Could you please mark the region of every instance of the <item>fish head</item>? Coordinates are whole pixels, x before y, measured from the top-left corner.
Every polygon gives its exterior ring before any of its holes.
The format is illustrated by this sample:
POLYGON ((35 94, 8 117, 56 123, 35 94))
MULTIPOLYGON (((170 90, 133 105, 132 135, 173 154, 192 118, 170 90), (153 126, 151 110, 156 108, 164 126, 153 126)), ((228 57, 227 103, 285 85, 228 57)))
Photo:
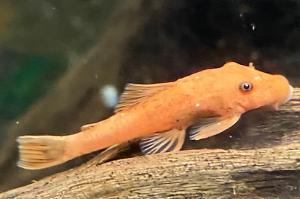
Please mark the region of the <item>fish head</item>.
POLYGON ((265 73, 256 69, 252 66, 245 66, 234 62, 230 62, 221 67, 220 73, 223 77, 219 78, 226 82, 222 85, 226 100, 234 109, 241 113, 244 112, 261 107, 270 106, 276 109, 281 105, 285 103, 291 99, 293 95, 293 88, 285 77, 281 75, 265 73))

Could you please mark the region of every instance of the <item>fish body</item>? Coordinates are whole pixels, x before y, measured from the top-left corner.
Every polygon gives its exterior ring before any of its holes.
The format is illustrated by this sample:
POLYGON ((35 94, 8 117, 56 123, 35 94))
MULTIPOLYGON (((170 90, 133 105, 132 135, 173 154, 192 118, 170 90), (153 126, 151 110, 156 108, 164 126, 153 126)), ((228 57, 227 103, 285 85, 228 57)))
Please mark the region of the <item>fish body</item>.
POLYGON ((273 75, 259 71, 253 67, 245 66, 233 62, 229 62, 222 67, 204 70, 173 82, 154 84, 129 84, 122 95, 114 115, 107 119, 96 123, 83 126, 81 132, 66 136, 23 136, 18 138, 20 151, 20 160, 18 165, 24 168, 31 169, 45 168, 59 164, 78 156, 136 139, 140 139, 140 146, 143 153, 147 154, 181 150, 184 141, 186 130, 190 126, 189 139, 196 140, 206 138, 220 133, 234 125, 239 119, 242 114, 250 110, 265 106, 271 106, 276 108, 290 99, 292 95, 292 88, 286 78, 280 75, 273 75))

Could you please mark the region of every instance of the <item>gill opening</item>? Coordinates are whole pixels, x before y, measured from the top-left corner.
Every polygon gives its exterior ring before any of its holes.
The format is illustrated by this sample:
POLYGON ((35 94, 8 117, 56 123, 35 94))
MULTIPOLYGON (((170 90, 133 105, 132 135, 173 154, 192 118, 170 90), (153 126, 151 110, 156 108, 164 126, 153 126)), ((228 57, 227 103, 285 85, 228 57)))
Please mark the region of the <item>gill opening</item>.
POLYGON ((240 110, 238 111, 242 113, 247 111, 247 107, 243 104, 241 102, 237 101, 236 103, 235 101, 235 105, 237 108, 237 110, 240 110))

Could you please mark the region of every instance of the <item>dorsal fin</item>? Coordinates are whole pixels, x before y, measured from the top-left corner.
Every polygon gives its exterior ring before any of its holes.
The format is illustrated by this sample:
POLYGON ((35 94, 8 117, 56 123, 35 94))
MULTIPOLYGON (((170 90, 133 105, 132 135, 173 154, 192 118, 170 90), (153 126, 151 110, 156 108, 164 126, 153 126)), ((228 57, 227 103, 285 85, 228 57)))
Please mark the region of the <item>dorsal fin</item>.
POLYGON ((97 122, 95 123, 86 124, 82 126, 81 126, 80 130, 81 128, 81 131, 84 131, 94 127, 101 122, 97 122))
POLYGON ((152 136, 145 138, 142 139, 139 144, 140 146, 141 151, 145 154, 151 154, 167 152, 174 151, 179 151, 181 148, 184 142, 185 138, 185 129, 180 130, 176 129, 173 129, 162 133, 158 133, 152 136))
POLYGON ((119 112, 124 110, 138 103, 146 98, 150 97, 159 92, 164 90, 173 85, 174 85, 174 82, 170 82, 166 83, 148 84, 127 84, 123 93, 120 98, 119 102, 115 109, 115 112, 119 112))

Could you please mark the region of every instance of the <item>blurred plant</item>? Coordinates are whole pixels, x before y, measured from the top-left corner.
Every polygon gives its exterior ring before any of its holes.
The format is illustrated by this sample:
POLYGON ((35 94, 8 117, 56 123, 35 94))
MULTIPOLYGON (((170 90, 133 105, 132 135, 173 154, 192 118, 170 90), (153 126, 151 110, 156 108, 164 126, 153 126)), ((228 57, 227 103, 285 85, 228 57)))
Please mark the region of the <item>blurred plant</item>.
POLYGON ((9 0, 10 4, 13 5, 13 12, 15 17, 10 26, 10 34, 8 39, 1 41, 4 46, 15 49, 16 51, 33 52, 43 53, 44 52, 56 52, 58 51, 63 53, 71 51, 80 53, 85 51, 87 47, 93 43, 98 38, 100 33, 105 25, 106 20, 115 4, 116 0, 108 1, 99 0, 81 1, 83 0, 63 1, 55 0, 37 1, 31 0, 25 1, 9 0))

